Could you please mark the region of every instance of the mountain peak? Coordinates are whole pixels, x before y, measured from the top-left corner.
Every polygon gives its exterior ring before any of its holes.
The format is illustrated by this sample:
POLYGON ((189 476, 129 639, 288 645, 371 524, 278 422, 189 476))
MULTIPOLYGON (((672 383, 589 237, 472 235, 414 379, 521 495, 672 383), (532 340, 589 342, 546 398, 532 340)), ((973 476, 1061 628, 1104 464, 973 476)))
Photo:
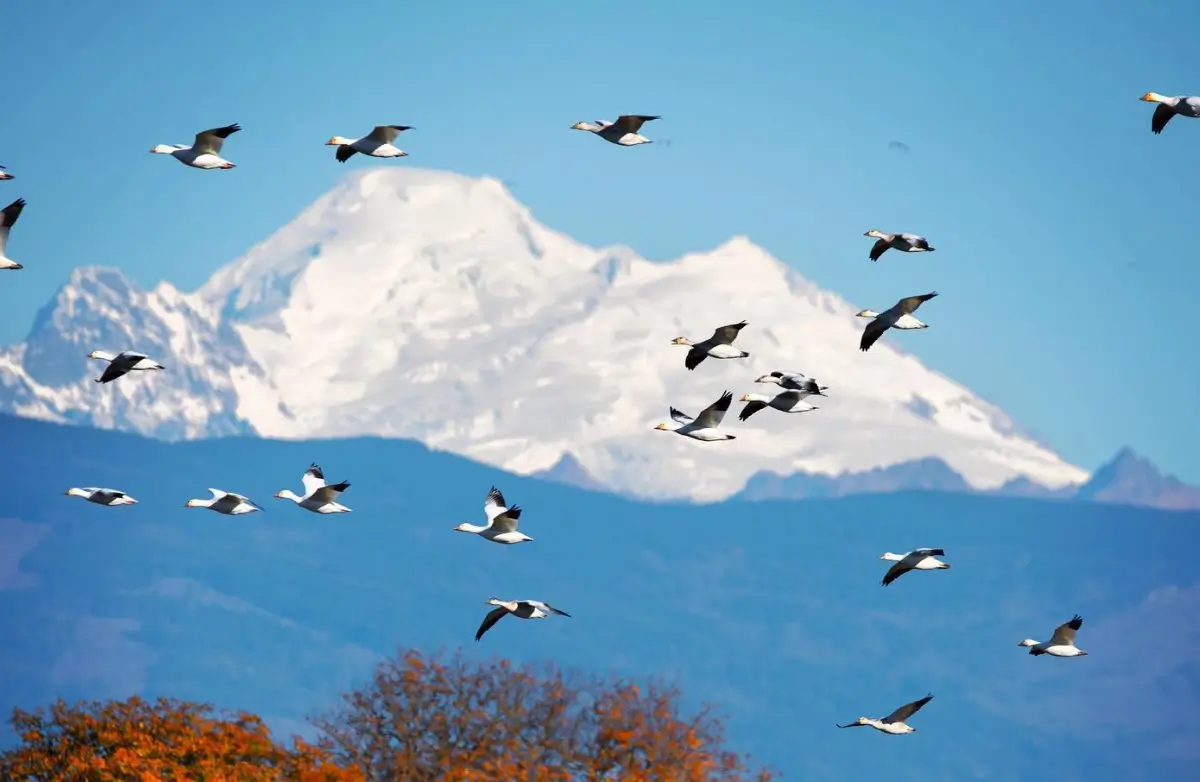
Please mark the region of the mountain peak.
POLYGON ((1200 487, 1190 486, 1172 476, 1166 476, 1149 460, 1141 456, 1128 445, 1123 447, 1107 462, 1098 469, 1076 494, 1079 499, 1182 510, 1187 509, 1200 509, 1200 487))

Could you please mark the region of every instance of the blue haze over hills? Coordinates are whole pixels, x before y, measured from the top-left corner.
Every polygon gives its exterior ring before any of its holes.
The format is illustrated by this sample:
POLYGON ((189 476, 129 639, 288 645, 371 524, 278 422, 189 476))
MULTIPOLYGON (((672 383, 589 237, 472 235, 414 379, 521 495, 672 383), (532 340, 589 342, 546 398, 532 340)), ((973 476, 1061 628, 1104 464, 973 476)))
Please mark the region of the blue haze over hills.
POLYGON ((243 438, 167 443, 127 434, 0 416, 11 490, 0 515, 0 705, 34 706, 51 700, 164 694, 257 711, 283 731, 300 730, 304 716, 333 703, 338 692, 366 679, 374 662, 400 645, 556 662, 593 671, 675 678, 690 699, 718 703, 729 716, 731 742, 796 779, 842 779, 887 775, 894 780, 1154 780, 1186 778, 1200 758, 1193 727, 1176 719, 1192 710, 1200 693, 1200 567, 1193 558, 1200 515, 1096 503, 930 492, 908 492, 798 501, 733 501, 709 505, 639 502, 503 472, 408 441, 365 438, 301 442, 243 438), (461 520, 480 521, 483 496, 493 483, 524 509, 522 527, 536 542, 508 549, 450 530, 461 520), (302 470, 315 459, 331 481, 350 479, 343 501, 354 513, 321 518, 270 496, 283 487, 297 488, 302 470), (477 645, 470 640, 491 596, 543 598, 574 614, 572 619, 500 623, 477 645), (1091 655, 1075 660, 1033 658, 1015 644, 1026 636, 1041 638, 1076 611, 1086 618, 1077 642, 1091 655), (928 691, 936 697, 913 721, 918 732, 901 738, 832 727, 861 715, 880 716, 928 691), (951 571, 909 574, 883 589, 881 552, 943 546, 951 571), (246 493, 267 511, 234 519, 183 505, 210 486, 246 493), (132 508, 104 508, 61 495, 67 487, 103 484, 128 491, 141 502, 132 508))

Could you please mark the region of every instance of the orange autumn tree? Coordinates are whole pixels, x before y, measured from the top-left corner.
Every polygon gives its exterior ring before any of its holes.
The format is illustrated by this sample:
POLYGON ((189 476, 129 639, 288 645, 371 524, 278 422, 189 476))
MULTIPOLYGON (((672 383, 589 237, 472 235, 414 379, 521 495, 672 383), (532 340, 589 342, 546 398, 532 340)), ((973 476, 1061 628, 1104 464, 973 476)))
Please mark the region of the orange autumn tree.
POLYGON ((658 683, 643 687, 629 681, 567 676, 551 665, 515 667, 506 660, 471 663, 459 653, 449 658, 409 651, 379 665, 370 684, 344 696, 341 707, 312 721, 325 735, 321 745, 342 762, 360 767, 371 782, 751 782, 769 782, 773 776, 765 770, 751 770, 746 759, 724 747, 723 722, 706 708, 684 715, 678 690, 658 683))
POLYGON ((210 706, 166 699, 149 702, 135 696, 124 701, 69 704, 60 700, 48 708, 28 712, 15 708, 10 722, 21 743, 0 755, 0 781, 9 782, 360 782, 365 779, 359 769, 335 763, 325 751, 296 738, 290 747, 276 742, 261 719, 249 713, 217 715, 210 706))

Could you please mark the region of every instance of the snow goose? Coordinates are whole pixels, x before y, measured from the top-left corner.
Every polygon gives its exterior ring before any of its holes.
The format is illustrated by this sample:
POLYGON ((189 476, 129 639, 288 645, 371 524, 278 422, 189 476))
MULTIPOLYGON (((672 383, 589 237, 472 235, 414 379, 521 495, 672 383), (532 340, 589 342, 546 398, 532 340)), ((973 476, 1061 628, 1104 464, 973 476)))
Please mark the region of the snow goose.
POLYGON ((241 126, 235 123, 230 125, 206 130, 197 133, 192 146, 159 144, 149 150, 151 153, 172 155, 175 159, 188 166, 204 169, 232 169, 236 165, 221 157, 220 154, 225 138, 241 130, 241 126))
POLYGON ((8 173, 4 166, 0 166, 0 181, 9 180, 16 178, 12 174, 8 173))
POLYGON ((1157 104, 1152 116, 1151 129, 1153 134, 1160 134, 1170 120, 1176 115, 1193 118, 1200 117, 1200 97, 1190 96, 1183 96, 1167 97, 1154 92, 1147 92, 1139 100, 1157 104))
MULTIPOLYGON (((926 324, 909 314, 900 316, 892 326, 892 328, 904 330, 921 329, 929 328, 926 324)), ((871 319, 879 317, 879 313, 870 309, 863 309, 856 313, 857 317, 867 318, 871 319)))
POLYGON ((94 503, 111 507, 116 506, 138 504, 136 500, 124 492, 114 489, 94 487, 85 487, 83 488, 70 488, 64 494, 68 496, 82 497, 94 503))
POLYGON ((110 362, 100 377, 93 380, 99 383, 107 383, 132 371, 155 370, 164 370, 163 366, 149 359, 146 355, 133 351, 125 351, 115 354, 100 350, 95 350, 88 354, 88 358, 102 360, 110 362))
POLYGON ((1075 637, 1083 622, 1082 616, 1075 615, 1072 619, 1056 628, 1050 640, 1046 642, 1039 642, 1032 639, 1025 639, 1020 642, 1018 646, 1030 648, 1029 654, 1036 656, 1046 654, 1056 657, 1072 657, 1085 656, 1089 654, 1075 646, 1075 637))
POLYGON ((484 510, 489 523, 485 527, 464 522, 453 528, 456 531, 473 533, 493 542, 510 545, 534 540, 517 529, 518 523, 522 510, 519 506, 508 506, 501 492, 493 485, 485 498, 484 510))
POLYGON ((909 233, 889 234, 873 229, 864 233, 865 236, 872 237, 878 240, 872 247, 869 256, 872 261, 877 261, 888 248, 903 252, 931 252, 935 250, 924 237, 909 233))
POLYGON ((860 342, 860 350, 867 351, 883 334, 888 329, 894 327, 897 321, 905 315, 910 315, 918 309, 922 303, 938 295, 936 291, 922 295, 908 297, 900 300, 893 307, 878 315, 868 324, 863 333, 860 342))
POLYGON ((949 565, 935 558, 944 555, 944 550, 939 548, 919 548, 903 554, 895 554, 891 552, 887 552, 880 556, 880 560, 896 563, 886 573, 881 582, 881 586, 887 586, 904 574, 912 570, 927 570, 950 569, 949 565))
POLYGON ((548 617, 552 614, 569 617, 568 613, 541 601, 531 600, 506 601, 492 598, 485 603, 497 607, 486 615, 475 636, 475 641, 479 641, 485 633, 503 617, 510 614, 522 619, 539 619, 548 617))
POLYGON ((693 370, 708 357, 719 359, 746 358, 750 356, 748 352, 732 347, 732 343, 747 324, 744 320, 738 323, 723 326, 715 329, 711 337, 699 343, 694 342, 687 338, 681 336, 674 339, 670 344, 688 346, 689 350, 685 358, 685 367, 689 370, 693 370))
POLYGON ((409 155, 391 143, 404 131, 413 129, 413 126, 395 125, 375 126, 371 133, 358 139, 351 139, 334 135, 325 144, 337 146, 336 155, 337 161, 343 163, 355 154, 360 153, 368 156, 384 158, 396 158, 409 155))
POLYGON ((592 132, 607 141, 623 146, 633 146, 653 142, 638 133, 643 124, 649 121, 661 119, 661 116, 637 115, 620 115, 614 123, 599 119, 596 123, 578 122, 572 125, 570 129, 592 132))
POLYGON ((801 399, 813 395, 826 396, 822 392, 830 387, 818 385, 817 381, 798 372, 773 371, 765 375, 760 376, 755 382, 760 383, 775 384, 787 390, 796 391, 802 394, 801 399))
POLYGON ((906 724, 906 720, 918 711, 933 698, 932 693, 923 698, 900 707, 886 717, 879 719, 861 717, 851 723, 844 725, 838 724, 837 728, 846 728, 868 726, 872 727, 879 731, 893 735, 899 735, 913 733, 916 729, 906 724))
POLYGON ((0 211, 0 270, 22 270, 23 265, 9 259, 5 255, 6 246, 12 228, 17 221, 25 206, 26 202, 24 198, 19 198, 0 211))
POLYGON ((326 484, 323 472, 316 463, 312 463, 302 477, 302 482, 305 492, 303 496, 296 495, 289 489, 284 489, 274 495, 278 498, 291 500, 304 509, 321 514, 344 513, 352 511, 336 501, 339 495, 351 485, 347 480, 330 486, 326 484))
POLYGON ((673 407, 670 408, 670 417, 681 425, 674 428, 664 422, 657 425, 654 430, 671 431, 697 440, 706 441, 731 440, 737 437, 720 431, 719 427, 732 402, 732 393, 726 390, 719 399, 704 410, 694 419, 673 407))
POLYGON ((263 510, 245 496, 212 488, 207 488, 212 496, 210 499, 192 499, 187 501, 186 507, 197 507, 206 508, 227 515, 239 515, 263 510))
POLYGON ((766 407, 771 407, 785 413, 799 413, 808 412, 819 409, 817 406, 807 405, 803 401, 805 394, 804 392, 790 390, 781 392, 773 397, 751 393, 740 396, 739 401, 747 403, 743 408, 738 417, 740 421, 745 421, 756 412, 766 407))

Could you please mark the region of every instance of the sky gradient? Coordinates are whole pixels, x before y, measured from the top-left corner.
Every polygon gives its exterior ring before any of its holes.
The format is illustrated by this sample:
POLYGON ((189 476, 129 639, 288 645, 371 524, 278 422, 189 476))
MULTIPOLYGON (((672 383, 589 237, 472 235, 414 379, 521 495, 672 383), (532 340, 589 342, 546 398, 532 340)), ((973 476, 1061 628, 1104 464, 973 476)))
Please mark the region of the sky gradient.
POLYGON ((1158 138, 1149 132, 1151 107, 1136 100, 1149 89, 1169 95, 1199 91, 1192 35, 1200 10, 1184 2, 936 3, 795 3, 642 2, 635 13, 609 6, 536 3, 359 1, 352 12, 318 4, 207 3, 211 28, 198 29, 172 4, 132 0, 115 5, 81 4, 66 16, 52 4, 18 0, 0 10, 10 80, 0 121, 0 160, 18 179, 0 184, 0 202, 29 199, 7 253, 27 267, 0 280, 0 343, 21 341, 35 313, 79 264, 116 266, 145 288, 164 278, 188 291, 286 222, 349 170, 375 163, 359 158, 340 166, 323 142, 334 134, 355 137, 377 123, 414 125, 402 138, 407 164, 499 177, 547 225, 593 245, 627 244, 649 258, 667 259, 744 234, 815 282, 867 308, 931 289, 941 292, 927 330, 904 345, 921 359, 999 405, 1074 463, 1091 470, 1127 443, 1183 479, 1200 484, 1200 459, 1180 432, 1195 427, 1196 350, 1185 327, 1200 277, 1190 240, 1198 200, 1186 175, 1200 155, 1200 121, 1175 119, 1158 138), (157 143, 189 143, 197 130, 235 122, 245 127, 224 148, 236 170, 202 173, 146 151, 157 143), (621 113, 661 114, 644 132, 660 144, 622 150, 566 128, 571 124, 621 113), (867 261, 867 228, 923 233, 939 252, 867 261))

